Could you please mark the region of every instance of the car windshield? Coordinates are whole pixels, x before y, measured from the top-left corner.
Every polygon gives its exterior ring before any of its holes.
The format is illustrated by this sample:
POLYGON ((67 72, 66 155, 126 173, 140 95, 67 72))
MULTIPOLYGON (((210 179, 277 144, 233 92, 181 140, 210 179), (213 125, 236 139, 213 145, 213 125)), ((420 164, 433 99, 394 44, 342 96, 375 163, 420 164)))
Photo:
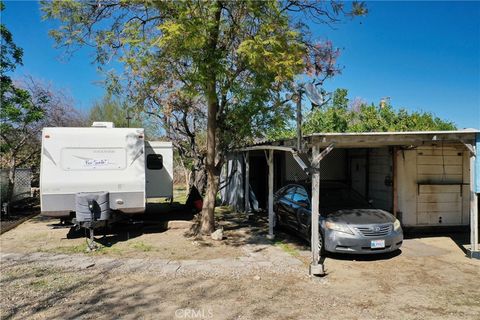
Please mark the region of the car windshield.
POLYGON ((367 208, 371 205, 359 194, 350 188, 346 186, 331 186, 323 188, 321 186, 320 195, 320 208, 327 209, 356 209, 367 208))

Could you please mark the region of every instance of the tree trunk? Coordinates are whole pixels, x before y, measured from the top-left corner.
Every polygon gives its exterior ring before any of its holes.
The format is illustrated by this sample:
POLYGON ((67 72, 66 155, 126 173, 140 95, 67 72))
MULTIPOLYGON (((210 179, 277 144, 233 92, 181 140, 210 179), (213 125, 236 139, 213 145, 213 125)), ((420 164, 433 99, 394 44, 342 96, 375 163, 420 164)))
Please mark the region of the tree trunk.
POLYGON ((207 186, 207 174, 205 169, 204 169, 197 171, 197 173, 195 179, 195 185, 200 193, 201 195, 205 195, 207 186))
POLYGON ((202 211, 201 228, 201 234, 209 234, 213 232, 215 228, 215 221, 214 216, 216 197, 217 192, 218 188, 218 176, 213 172, 207 172, 207 188, 202 211))
POLYGON ((203 205, 202 212, 200 233, 206 235, 212 233, 215 228, 214 212, 215 208, 215 200, 218 188, 219 172, 216 167, 216 157, 217 153, 216 146, 217 124, 217 115, 219 107, 217 92, 217 80, 215 70, 217 70, 216 64, 218 63, 216 55, 219 34, 221 13, 222 8, 219 1, 215 2, 216 7, 213 16, 213 23, 209 33, 209 39, 206 47, 205 68, 205 73, 207 76, 205 83, 205 90, 208 109, 207 116, 207 151, 206 160, 207 182, 207 190, 203 205))
POLYGON ((216 116, 218 108, 218 104, 215 90, 215 86, 213 86, 213 93, 211 87, 208 96, 208 109, 207 132, 207 152, 206 161, 207 183, 207 188, 202 210, 201 228, 200 230, 202 234, 209 234, 214 231, 215 225, 214 215, 215 205, 215 199, 218 187, 218 179, 216 173, 215 159, 216 157, 216 135, 217 125, 216 116))
POLYGON ((11 160, 13 161, 10 161, 8 175, 8 184, 6 197, 6 201, 11 202, 13 198, 14 186, 15 182, 16 168, 15 160, 11 160))
POLYGON ((202 196, 205 195, 207 183, 207 176, 206 169, 204 165, 202 160, 198 159, 195 159, 190 178, 189 182, 191 186, 195 186, 199 192, 202 196))

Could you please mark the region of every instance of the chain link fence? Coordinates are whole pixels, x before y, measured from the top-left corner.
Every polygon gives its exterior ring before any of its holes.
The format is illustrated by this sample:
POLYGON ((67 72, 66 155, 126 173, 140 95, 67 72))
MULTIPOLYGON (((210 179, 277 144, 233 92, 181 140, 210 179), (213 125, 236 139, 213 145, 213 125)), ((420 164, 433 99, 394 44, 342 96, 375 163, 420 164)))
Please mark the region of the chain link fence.
MULTIPOLYGON (((31 197, 32 173, 32 169, 16 169, 14 186, 13 195, 13 200, 19 200, 31 197)), ((8 187, 8 170, 2 169, 0 172, 1 191, 1 195, 2 203, 6 199, 8 187)))

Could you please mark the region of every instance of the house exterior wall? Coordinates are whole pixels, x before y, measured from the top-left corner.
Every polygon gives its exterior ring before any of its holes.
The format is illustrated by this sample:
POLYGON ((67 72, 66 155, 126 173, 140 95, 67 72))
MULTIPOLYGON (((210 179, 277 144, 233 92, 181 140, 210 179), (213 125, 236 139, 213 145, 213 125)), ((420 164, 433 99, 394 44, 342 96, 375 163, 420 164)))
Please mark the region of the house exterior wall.
POLYGON ((404 226, 413 226, 468 225, 470 205, 469 180, 469 154, 462 145, 451 145, 449 146, 425 146, 410 150, 399 150, 396 155, 397 171, 397 182, 398 210, 404 226))

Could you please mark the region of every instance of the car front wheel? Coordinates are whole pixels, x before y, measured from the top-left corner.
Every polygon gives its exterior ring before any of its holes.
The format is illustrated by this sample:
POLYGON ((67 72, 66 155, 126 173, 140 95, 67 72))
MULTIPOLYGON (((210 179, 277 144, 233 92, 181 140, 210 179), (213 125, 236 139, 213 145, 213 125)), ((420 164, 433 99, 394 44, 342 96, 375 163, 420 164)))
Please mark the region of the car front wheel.
MULTIPOLYGON (((326 251, 325 250, 324 239, 323 235, 321 231, 319 231, 319 239, 318 246, 320 255, 324 255, 326 251)), ((308 239, 310 243, 311 241, 311 228, 308 233, 308 239)))

